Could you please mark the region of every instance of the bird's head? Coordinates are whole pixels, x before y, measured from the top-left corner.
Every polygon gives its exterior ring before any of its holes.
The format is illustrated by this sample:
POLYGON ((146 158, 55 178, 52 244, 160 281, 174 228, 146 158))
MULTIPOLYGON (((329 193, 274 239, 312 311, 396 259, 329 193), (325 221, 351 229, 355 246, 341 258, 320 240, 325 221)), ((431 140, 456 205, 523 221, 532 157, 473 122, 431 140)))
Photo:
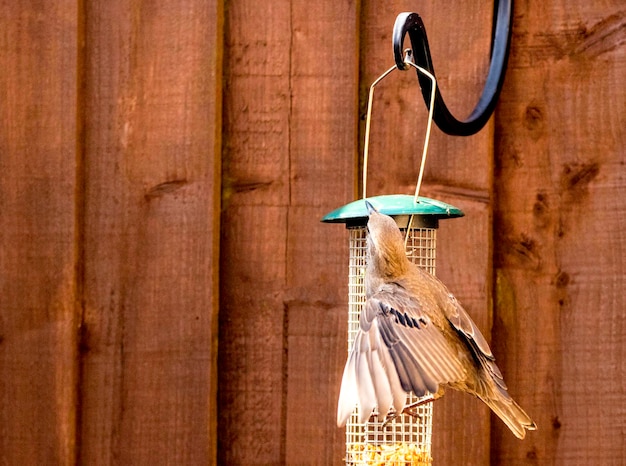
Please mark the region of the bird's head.
POLYGON ((368 236, 367 234, 368 252, 371 260, 371 264, 378 268, 380 273, 384 275, 393 275, 403 273, 409 264, 405 251, 404 238, 396 223, 390 216, 380 213, 369 201, 365 200, 369 215, 367 226, 368 236))

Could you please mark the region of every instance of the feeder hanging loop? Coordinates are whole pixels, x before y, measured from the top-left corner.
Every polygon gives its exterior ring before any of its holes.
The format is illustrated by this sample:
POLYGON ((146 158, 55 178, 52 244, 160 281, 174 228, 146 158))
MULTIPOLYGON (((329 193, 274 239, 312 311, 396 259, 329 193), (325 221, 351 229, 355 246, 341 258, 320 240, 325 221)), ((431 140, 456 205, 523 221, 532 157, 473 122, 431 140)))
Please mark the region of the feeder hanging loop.
MULTIPOLYGON (((498 0, 495 4, 494 9, 495 22, 491 50, 491 60, 485 86, 477 105, 466 120, 462 121, 455 118, 448 109, 438 87, 435 91, 434 113, 433 118, 438 127, 444 132, 450 135, 469 136, 479 132, 489 119, 496 105, 503 84, 508 57, 510 42, 513 8, 513 0, 498 0)), ((397 68, 401 70, 408 70, 411 66, 407 64, 403 47, 404 38, 408 32, 410 40, 415 64, 436 76, 433 65, 424 24, 418 14, 405 12, 397 16, 393 31, 393 43, 394 57, 397 68)), ((430 101, 432 80, 418 71, 417 75, 426 105, 430 110, 430 101)))

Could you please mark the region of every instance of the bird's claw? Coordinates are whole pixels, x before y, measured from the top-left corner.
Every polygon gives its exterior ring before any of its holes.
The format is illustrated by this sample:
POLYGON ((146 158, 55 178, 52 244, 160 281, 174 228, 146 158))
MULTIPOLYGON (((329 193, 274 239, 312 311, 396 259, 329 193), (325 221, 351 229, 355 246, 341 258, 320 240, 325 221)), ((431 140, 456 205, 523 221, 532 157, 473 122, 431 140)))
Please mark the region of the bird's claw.
POLYGON ((398 418, 403 414, 409 415, 417 419, 422 419, 422 416, 418 413, 417 406, 413 405, 406 406, 399 414, 396 410, 392 410, 386 415, 385 419, 381 425, 382 429, 386 428, 387 425, 398 418))
POLYGON ((430 403, 443 396, 443 389, 440 389, 437 393, 428 395, 404 407, 399 413, 393 409, 390 410, 381 426, 383 428, 403 414, 409 415, 417 419, 422 419, 422 417, 419 413, 418 407, 428 403, 430 403))

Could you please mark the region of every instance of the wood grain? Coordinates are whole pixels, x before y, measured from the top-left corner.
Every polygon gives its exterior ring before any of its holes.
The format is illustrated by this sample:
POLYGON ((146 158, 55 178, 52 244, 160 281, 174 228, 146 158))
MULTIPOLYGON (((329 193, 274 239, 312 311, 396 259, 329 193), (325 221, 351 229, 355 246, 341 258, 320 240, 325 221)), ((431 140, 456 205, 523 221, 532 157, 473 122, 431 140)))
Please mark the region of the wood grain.
MULTIPOLYGON (((367 86, 392 63, 391 30, 400 11, 418 11, 426 24, 440 88, 454 115, 468 115, 481 92, 487 68, 492 13, 490 4, 449 2, 254 2, 213 0, 88 2, 5 2, 0 4, 0 302, 0 464, 341 464, 345 437, 334 421, 340 375, 345 360, 347 238, 342 226, 319 224, 321 215, 355 198, 367 86)), ((434 464, 622 465, 626 452, 624 441, 624 308, 626 229, 624 160, 626 15, 620 2, 546 2, 516 1, 511 59, 495 122, 473 137, 449 137, 434 128, 422 194, 459 206, 467 216, 439 224, 437 273, 466 307, 492 344, 512 396, 536 419, 540 429, 519 442, 477 399, 451 392, 435 405, 434 464)), ((414 74, 396 72, 376 90, 368 194, 413 193, 427 113, 414 74)))
POLYGON ((492 451, 497 464, 600 464, 621 465, 625 454, 624 433, 624 348, 625 328, 619 311, 624 308, 624 255, 626 211, 618 200, 624 185, 624 111, 626 100, 623 84, 626 59, 622 45, 626 40, 624 6, 614 1, 599 5, 557 2, 542 6, 522 2, 516 3, 516 19, 509 73, 497 117, 497 156, 495 233, 497 282, 494 336, 499 353, 505 354, 504 373, 512 375, 517 385, 512 390, 536 421, 540 429, 520 443, 494 424, 492 451))
POLYGON ((77 328, 75 293, 77 280, 76 219, 77 120, 75 104, 77 96, 77 15, 76 2, 37 3, 3 2, 0 8, 0 112, 0 464, 75 464, 74 443, 76 426, 77 328))
POLYGON ((347 296, 348 234, 342 226, 319 223, 323 215, 354 199, 355 177, 356 173, 358 73, 357 36, 358 10, 353 2, 327 2, 313 6, 306 2, 297 2, 292 5, 293 28, 291 80, 292 94, 290 153, 290 201, 286 258, 288 291, 286 304, 288 353, 287 372, 286 464, 340 464, 345 453, 345 431, 336 427, 336 414, 340 380, 346 356, 347 322, 347 296))
POLYGON ((216 459, 217 289, 219 221, 221 3, 189 0, 172 6, 142 2, 85 2, 85 86, 83 99, 85 124, 85 208, 84 229, 85 279, 81 400, 82 413, 80 461, 85 464, 211 464, 216 459))
POLYGON ((220 428, 218 459, 219 464, 281 464, 285 457, 286 377, 285 304, 287 229, 289 200, 290 98, 290 60, 291 26, 290 3, 285 1, 262 4, 252 1, 240 0, 229 5, 225 19, 225 46, 229 53, 225 55, 224 132, 220 286, 219 423, 220 428))
POLYGON ((220 460, 225 464, 331 464, 341 460, 344 441, 343 432, 335 426, 336 398, 345 349, 347 239, 344 230, 319 223, 321 216, 352 199, 355 173, 357 65, 356 48, 356 10, 353 4, 315 4, 281 2, 263 7, 253 2, 237 1, 228 10, 226 40, 231 53, 226 61, 224 186, 224 204, 222 238, 220 382, 220 460))

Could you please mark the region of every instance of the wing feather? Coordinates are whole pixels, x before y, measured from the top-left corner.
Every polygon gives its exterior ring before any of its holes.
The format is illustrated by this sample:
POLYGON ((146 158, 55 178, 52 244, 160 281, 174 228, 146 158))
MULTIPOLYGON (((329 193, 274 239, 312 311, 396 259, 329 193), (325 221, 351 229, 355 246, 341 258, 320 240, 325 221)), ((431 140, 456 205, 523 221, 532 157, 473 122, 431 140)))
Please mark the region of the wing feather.
POLYGON ((361 317, 361 329, 378 330, 382 341, 387 348, 401 386, 406 393, 412 391, 418 396, 436 393, 440 384, 462 380, 466 373, 455 349, 446 342, 445 337, 422 310, 419 301, 413 297, 400 285, 388 282, 368 299, 361 317))
POLYGON ((387 373, 381 352, 384 351, 380 344, 380 335, 375 331, 370 331, 368 334, 370 350, 368 359, 370 375, 372 379, 376 400, 376 404, 380 413, 386 415, 393 401, 393 397, 389 377, 387 373))
POLYGON ((356 377, 356 356, 354 351, 351 351, 346 362, 344 369, 338 402, 337 423, 338 427, 343 427, 346 423, 358 402, 357 384, 356 377))
MULTIPOLYGON (((461 351, 447 340, 442 330, 433 322, 423 308, 419 298, 411 295, 400 283, 385 283, 368 298, 360 318, 360 327, 344 371, 338 411, 338 424, 345 423, 355 405, 359 405, 360 421, 365 422, 374 408, 378 406, 379 411, 386 414, 391 405, 397 410, 403 408, 406 402, 406 393, 413 392, 418 396, 437 393, 440 385, 464 382, 468 375, 462 359, 461 351)), ((449 300, 443 305, 445 316, 452 328, 467 340, 500 388, 506 390, 501 374, 493 362, 493 356, 484 338, 469 316, 452 296, 448 294, 449 300)))
POLYGON ((376 405, 376 394, 370 368, 369 361, 371 354, 368 337, 363 333, 358 333, 355 340, 356 366, 356 374, 358 398, 360 422, 365 422, 376 405))

